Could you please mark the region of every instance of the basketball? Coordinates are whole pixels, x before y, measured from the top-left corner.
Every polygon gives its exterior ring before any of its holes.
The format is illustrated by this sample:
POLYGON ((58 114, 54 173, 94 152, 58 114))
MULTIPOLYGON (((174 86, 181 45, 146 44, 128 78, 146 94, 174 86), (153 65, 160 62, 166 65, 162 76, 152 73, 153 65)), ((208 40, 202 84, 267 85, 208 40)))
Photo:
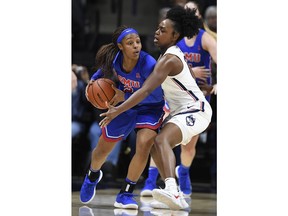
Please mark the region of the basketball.
POLYGON ((115 95, 115 91, 112 87, 113 84, 115 87, 115 83, 111 80, 106 78, 100 78, 91 83, 87 88, 87 98, 90 103, 95 107, 99 109, 107 109, 105 102, 107 101, 109 103, 114 96, 115 95))

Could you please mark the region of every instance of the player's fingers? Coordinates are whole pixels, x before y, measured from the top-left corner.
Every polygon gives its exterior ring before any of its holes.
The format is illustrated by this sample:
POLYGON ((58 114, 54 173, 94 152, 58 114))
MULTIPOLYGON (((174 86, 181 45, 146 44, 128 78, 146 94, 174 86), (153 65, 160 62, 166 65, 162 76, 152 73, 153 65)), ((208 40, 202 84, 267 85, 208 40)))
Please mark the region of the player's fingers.
POLYGON ((111 107, 115 107, 111 104, 110 104, 106 101, 105 100, 105 104, 108 109, 113 108, 111 107))
POLYGON ((109 105, 113 105, 115 101, 114 98, 114 97, 110 100, 109 105))
POLYGON ((100 129, 101 128, 102 128, 108 125, 110 121, 106 116, 104 119, 99 122, 100 129))
POLYGON ((112 103, 109 105, 116 106, 118 104, 118 100, 114 100, 113 103, 112 103))
POLYGON ((107 112, 103 113, 102 113, 98 116, 102 117, 106 117, 107 113, 107 112))
POLYGON ((106 120, 107 122, 107 117, 103 118, 99 123, 100 127, 101 126, 105 125, 106 120))
POLYGON ((91 86, 95 80, 89 80, 88 85, 87 83, 87 88, 90 84, 91 86))
POLYGON ((105 118, 99 122, 99 124, 100 128, 105 127, 104 124, 105 126, 105 118))
POLYGON ((115 94, 113 98, 110 100, 109 105, 115 106, 115 104, 116 106, 118 102, 116 94, 115 94))
POLYGON ((106 101, 105 100, 105 104, 108 109, 110 108, 110 104, 106 101))
POLYGON ((202 69, 201 71, 201 75, 204 76, 208 77, 209 75, 210 77, 211 73, 209 69, 202 69))
POLYGON ((200 78, 205 79, 209 77, 208 75, 204 73, 205 74, 202 74, 200 78))
POLYGON ((201 83, 202 84, 206 84, 207 83, 206 79, 199 78, 198 81, 199 85, 201 83))

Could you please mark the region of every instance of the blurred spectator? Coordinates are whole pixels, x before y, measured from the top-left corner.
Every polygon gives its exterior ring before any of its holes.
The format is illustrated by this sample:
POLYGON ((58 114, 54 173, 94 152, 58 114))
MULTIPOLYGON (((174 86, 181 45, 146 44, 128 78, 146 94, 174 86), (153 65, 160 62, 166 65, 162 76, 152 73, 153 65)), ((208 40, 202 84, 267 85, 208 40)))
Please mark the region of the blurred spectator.
MULTIPOLYGON (((84 169, 88 168, 90 163, 91 157, 91 152, 96 146, 98 142, 99 137, 101 134, 101 129, 99 126, 100 116, 101 110, 94 108, 86 98, 85 94, 85 90, 88 82, 90 78, 88 72, 87 67, 80 65, 72 64, 72 72, 76 74, 77 80, 77 86, 72 92, 72 140, 80 137, 80 142, 84 142, 86 140, 81 139, 81 136, 85 138, 87 137, 89 142, 89 152, 84 160, 85 161, 78 162, 84 165, 80 166, 84 169)), ((121 148, 121 142, 118 142, 112 152, 108 155, 106 163, 103 168, 105 171, 104 177, 106 180, 110 180, 115 177, 116 171, 119 155, 121 148)))
POLYGON ((72 73, 71 82, 72 80, 71 88, 72 86, 72 92, 77 86, 77 77, 73 71, 71 71, 72 73))
POLYGON ((87 100, 85 94, 85 90, 87 83, 83 78, 83 77, 88 76, 84 74, 88 74, 87 68, 86 68, 82 66, 72 65, 72 71, 74 71, 76 75, 77 79, 77 86, 72 92, 72 138, 74 138, 79 135, 85 132, 85 131, 89 126, 91 124, 92 114, 92 109, 91 105, 87 100))
POLYGON ((187 0, 173 0, 172 3, 173 1, 173 6, 178 6, 176 5, 184 7, 185 3, 186 5, 187 0))
POLYGON ((217 7, 215 6, 210 6, 206 9, 204 17, 204 27, 206 31, 207 32, 213 37, 217 40, 217 7))
MULTIPOLYGON (((217 192, 217 65, 212 59, 211 66, 212 78, 214 89, 214 94, 211 95, 211 106, 214 112, 214 114, 212 117, 209 130, 208 129, 207 140, 207 144, 208 142, 210 146, 209 150, 211 151, 209 152, 211 159, 211 167, 210 171, 211 177, 211 184, 212 192, 217 192)), ((215 6, 210 6, 206 9, 204 17, 204 26, 206 31, 217 41, 217 7, 215 6)))
MULTIPOLYGON (((204 27, 207 33, 208 32, 217 42, 217 7, 215 6, 210 6, 206 9, 204 17, 204 27)), ((211 64, 211 68, 213 89, 212 94, 213 92, 215 96, 217 93, 217 64, 212 58, 211 64)))

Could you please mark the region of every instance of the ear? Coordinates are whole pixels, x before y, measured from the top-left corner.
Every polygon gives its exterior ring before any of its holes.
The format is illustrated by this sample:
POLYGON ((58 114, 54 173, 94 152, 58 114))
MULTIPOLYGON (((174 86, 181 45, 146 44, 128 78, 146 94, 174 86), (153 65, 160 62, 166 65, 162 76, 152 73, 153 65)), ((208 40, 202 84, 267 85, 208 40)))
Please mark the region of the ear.
POLYGON ((121 43, 117 43, 118 48, 122 51, 123 49, 123 47, 121 43))
POLYGON ((176 41, 177 41, 177 40, 180 36, 181 35, 177 32, 174 32, 173 35, 173 40, 176 41))

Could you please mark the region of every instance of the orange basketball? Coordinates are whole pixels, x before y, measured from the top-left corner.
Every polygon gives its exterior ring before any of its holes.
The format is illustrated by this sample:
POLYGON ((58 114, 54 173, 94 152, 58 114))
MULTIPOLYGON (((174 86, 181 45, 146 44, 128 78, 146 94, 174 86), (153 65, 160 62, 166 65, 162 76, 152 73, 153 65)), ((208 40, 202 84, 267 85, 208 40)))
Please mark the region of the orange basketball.
POLYGON ((114 89, 112 87, 113 84, 115 87, 115 83, 111 80, 104 78, 100 78, 96 80, 92 83, 92 84, 88 86, 87 91, 87 97, 89 102, 95 107, 99 109, 107 109, 105 102, 110 102, 113 97, 114 97, 115 93, 114 89))

